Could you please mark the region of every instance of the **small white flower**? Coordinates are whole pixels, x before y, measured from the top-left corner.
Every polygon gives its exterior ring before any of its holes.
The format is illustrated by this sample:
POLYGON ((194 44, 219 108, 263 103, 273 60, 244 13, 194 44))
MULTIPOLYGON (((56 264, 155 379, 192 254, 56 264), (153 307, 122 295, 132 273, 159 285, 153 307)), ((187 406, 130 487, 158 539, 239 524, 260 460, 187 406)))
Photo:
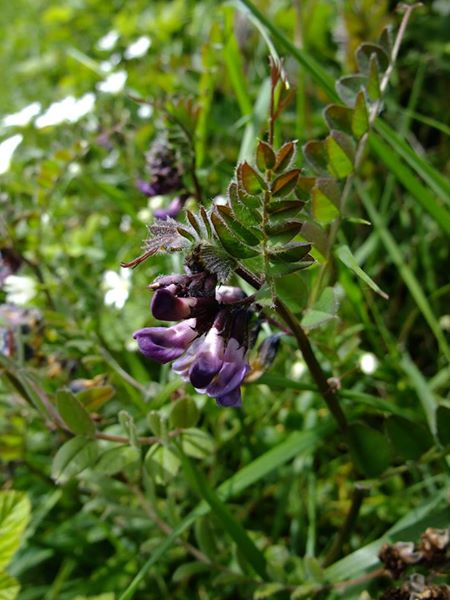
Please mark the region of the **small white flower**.
POLYGON ((29 276, 8 275, 4 281, 4 287, 6 294, 6 301, 9 303, 19 305, 26 305, 34 298, 37 292, 35 279, 29 276))
POLYGON ((137 113, 139 117, 143 119, 147 119, 151 117, 153 113, 153 108, 151 105, 145 104, 147 105, 141 105, 138 109, 137 113))
POLYGON ((74 123, 92 111, 95 105, 95 95, 92 93, 88 93, 78 99, 72 96, 68 96, 62 100, 52 103, 43 114, 38 117, 35 122, 35 126, 39 129, 45 127, 57 125, 66 121, 74 123))
POLYGON ((141 36, 127 47, 124 53, 125 59, 129 60, 137 58, 144 56, 151 45, 151 39, 147 36, 141 36))
POLYGON ((118 71, 107 76, 105 80, 101 82, 96 85, 97 90, 101 92, 114 94, 118 93, 123 90, 127 79, 127 73, 124 71, 118 71))
POLYGON ((23 135, 17 134, 10 137, 0 143, 0 174, 4 174, 9 170, 13 154, 23 139, 23 135))
POLYGON ((106 271, 103 276, 102 287, 105 292, 104 303, 109 306, 113 306, 118 309, 123 308, 128 298, 131 285, 131 270, 121 268, 119 273, 111 270, 106 271))
POLYGON ((147 207, 140 209, 137 214, 137 216, 138 220, 145 224, 149 224, 152 220, 153 213, 151 209, 147 207))
POLYGON ((112 30, 98 40, 97 44, 97 48, 102 51, 108 51, 113 49, 119 39, 119 35, 117 31, 112 30))
POLYGON ((2 121, 2 125, 6 127, 20 127, 28 125, 34 117, 38 115, 41 110, 41 102, 33 102, 19 111, 5 116, 2 121))
POLYGON ((301 361, 297 361, 292 365, 291 369, 291 373, 290 374, 293 379, 296 380, 300 379, 306 370, 305 362, 301 361))
POLYGON ((372 353, 367 352, 362 355, 359 360, 359 366, 362 372, 366 374, 370 375, 374 373, 378 367, 378 361, 376 356, 372 353))

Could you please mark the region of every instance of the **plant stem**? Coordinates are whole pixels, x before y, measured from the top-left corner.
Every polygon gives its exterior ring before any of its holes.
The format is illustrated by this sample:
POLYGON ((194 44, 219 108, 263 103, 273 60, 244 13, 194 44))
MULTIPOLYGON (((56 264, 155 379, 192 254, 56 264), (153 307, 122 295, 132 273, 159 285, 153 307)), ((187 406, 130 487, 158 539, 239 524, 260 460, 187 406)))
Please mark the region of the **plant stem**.
MULTIPOLYGON (((317 386, 319 391, 342 432, 346 433, 348 429, 348 425, 347 420, 338 400, 336 387, 330 384, 330 380, 326 376, 317 359, 307 336, 300 324, 288 308, 277 296, 275 299, 275 309, 289 328, 295 338, 310 372, 317 386)), ((236 269, 236 273, 251 285, 257 289, 261 288, 262 282, 256 276, 244 267, 240 266, 236 269)))
POLYGON ((348 423, 345 415, 338 401, 337 390, 326 376, 319 363, 307 336, 297 319, 280 299, 276 298, 275 307, 278 313, 289 327, 297 341, 300 350, 319 391, 342 432, 347 433, 348 427, 348 423))
POLYGON ((350 509, 345 519, 345 520, 324 560, 323 566, 326 567, 334 563, 340 555, 343 546, 350 534, 356 521, 364 498, 368 490, 360 484, 356 484, 353 492, 350 509))

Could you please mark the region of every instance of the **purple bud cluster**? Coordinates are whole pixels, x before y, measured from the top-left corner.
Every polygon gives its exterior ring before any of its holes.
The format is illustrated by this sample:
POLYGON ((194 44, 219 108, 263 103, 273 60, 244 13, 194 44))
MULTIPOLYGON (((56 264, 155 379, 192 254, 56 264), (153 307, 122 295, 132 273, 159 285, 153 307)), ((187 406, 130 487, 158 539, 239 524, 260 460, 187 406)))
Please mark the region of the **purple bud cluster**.
POLYGON ((175 275, 158 277, 149 287, 155 291, 151 304, 151 311, 155 318, 168 321, 176 321, 175 325, 168 327, 157 327, 143 328, 133 334, 144 356, 163 364, 173 362, 172 369, 186 381, 190 382, 198 392, 215 398, 219 406, 238 407, 242 405, 240 386, 250 368, 247 359, 247 354, 249 347, 249 332, 252 310, 243 302, 245 295, 240 288, 218 287, 216 277, 208 273, 201 272, 187 275, 175 275))
POLYGON ((140 191, 149 197, 179 193, 170 203, 167 208, 155 209, 154 216, 159 219, 165 220, 169 217, 174 218, 180 213, 186 201, 187 197, 184 188, 181 170, 179 166, 175 152, 164 139, 157 139, 153 144, 146 156, 147 167, 150 174, 150 181, 139 180, 136 185, 140 191))

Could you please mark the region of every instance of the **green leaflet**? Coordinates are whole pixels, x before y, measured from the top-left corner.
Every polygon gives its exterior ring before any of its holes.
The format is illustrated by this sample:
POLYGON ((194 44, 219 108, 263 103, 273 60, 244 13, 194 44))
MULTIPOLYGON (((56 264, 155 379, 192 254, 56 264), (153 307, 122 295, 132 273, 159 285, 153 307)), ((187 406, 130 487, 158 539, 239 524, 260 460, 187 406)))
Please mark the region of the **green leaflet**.
POLYGON ((215 209, 229 229, 245 243, 251 246, 258 246, 262 237, 255 234, 256 230, 255 229, 251 230, 242 225, 235 217, 231 211, 230 207, 226 206, 218 205, 215 209))
POLYGON ((285 221, 274 224, 268 224, 265 229, 270 239, 270 243, 286 243, 296 236, 301 231, 303 224, 302 222, 294 220, 289 221, 285 221))
POLYGON ((211 220, 220 241, 224 248, 233 256, 237 258, 249 258, 257 256, 260 254, 259 249, 254 249, 240 241, 239 240, 225 223, 223 217, 215 210, 211 215, 211 220))
POLYGON ((95 425, 84 406, 76 396, 71 392, 67 390, 59 390, 56 395, 56 402, 58 411, 60 415, 70 431, 75 434, 86 435, 90 437, 93 437, 95 433, 95 425))
POLYGON ((379 475, 389 466, 391 459, 391 454, 389 446, 386 443, 384 434, 377 430, 363 423, 356 422, 350 425, 348 433, 348 439, 350 451, 354 463, 359 470, 366 476, 371 478, 379 475))
POLYGON ((423 426, 405 418, 392 415, 385 421, 385 431, 396 453, 406 460, 418 460, 422 454, 428 450, 433 444, 433 438, 423 426))
POLYGON ((267 143, 261 140, 258 144, 256 152, 256 163, 261 172, 267 169, 271 169, 275 166, 276 160, 276 156, 274 151, 272 147, 267 143))
POLYGON ((275 163, 274 170, 277 173, 286 169, 290 166, 295 157, 296 147, 296 142, 290 141, 282 145, 276 154, 276 159, 275 163))
POLYGON ((96 441, 84 436, 76 436, 68 441, 59 448, 53 460, 52 469, 52 476, 58 483, 63 483, 80 473, 87 468, 94 466, 98 455, 98 447, 96 441))
POLYGON ((292 242, 287 244, 282 248, 269 251, 269 260, 275 263, 296 262, 301 260, 305 258, 308 253, 311 249, 311 244, 304 242, 292 242))
POLYGON ((0 572, 0 600, 15 600, 20 590, 20 586, 18 581, 14 578, 3 572, 0 572))
POLYGON ((30 519, 31 507, 30 502, 26 494, 22 492, 11 490, 4 490, 0 492, 0 571, 4 569, 10 562, 13 556, 19 547, 22 534, 30 519))
POLYGON ((333 129, 325 141, 326 148, 328 155, 328 169, 330 173, 339 179, 342 179, 348 176, 353 170, 353 165, 355 154, 355 145, 352 139, 344 133, 333 129))

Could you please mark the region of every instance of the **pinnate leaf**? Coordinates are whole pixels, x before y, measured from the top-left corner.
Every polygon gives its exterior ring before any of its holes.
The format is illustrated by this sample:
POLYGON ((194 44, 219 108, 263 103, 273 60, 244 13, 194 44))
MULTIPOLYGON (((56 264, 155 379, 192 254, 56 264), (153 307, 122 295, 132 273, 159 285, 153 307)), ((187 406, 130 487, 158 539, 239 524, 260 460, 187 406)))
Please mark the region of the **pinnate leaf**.
POLYGON ((324 111, 324 117, 326 122, 330 129, 342 131, 348 134, 353 134, 352 127, 353 109, 345 106, 334 104, 329 104, 324 111))
POLYGON ((140 458, 140 453, 137 448, 130 446, 121 446, 109 449, 102 453, 98 461, 95 465, 95 471, 110 476, 117 474, 133 463, 137 463, 140 458))
POLYGON ((157 484, 167 484, 178 472, 180 465, 180 461, 177 455, 168 447, 160 445, 154 445, 147 452, 144 462, 145 468, 150 477, 154 479, 157 484))

